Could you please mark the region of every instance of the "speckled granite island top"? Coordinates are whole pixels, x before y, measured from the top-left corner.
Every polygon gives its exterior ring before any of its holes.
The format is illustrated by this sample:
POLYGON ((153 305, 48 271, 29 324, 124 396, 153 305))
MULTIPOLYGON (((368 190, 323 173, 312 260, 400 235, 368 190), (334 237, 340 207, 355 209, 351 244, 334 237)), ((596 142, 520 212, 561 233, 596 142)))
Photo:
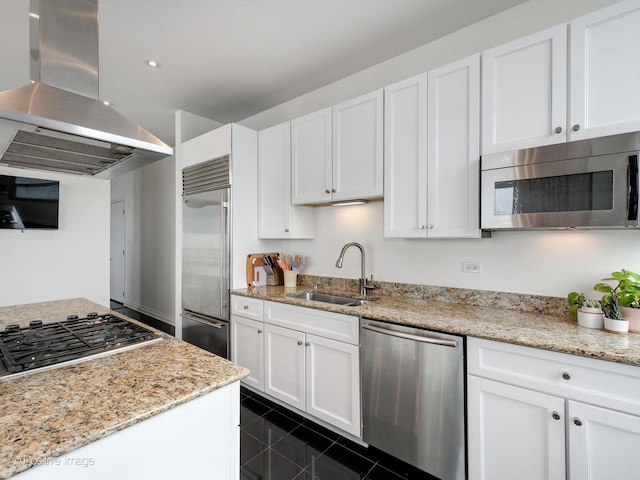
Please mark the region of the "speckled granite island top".
MULTIPOLYGON (((0 478, 6 478, 28 468, 29 464, 14 459, 44 459, 60 455, 243 378, 248 374, 249 370, 165 334, 161 341, 129 350, 75 364, 0 381, 0 478)), ((68 314, 85 314, 91 312, 121 314, 84 299, 74 299, 0 308, 0 328, 13 323, 27 326, 30 320, 39 319, 45 322, 65 319, 68 314)))
MULTIPOLYGON (((306 284, 296 288, 272 287, 252 287, 232 291, 233 294, 341 313, 444 332, 481 338, 633 365, 640 366, 640 334, 615 334, 604 331, 579 327, 576 320, 566 313, 565 299, 539 297, 510 294, 441 288, 430 299, 414 298, 398 294, 372 295, 373 301, 361 306, 343 306, 293 298, 291 294, 314 290, 306 284), (445 296, 452 301, 444 301, 438 298, 445 296)), ((325 292, 353 296, 355 289, 339 291, 335 290, 325 292)))

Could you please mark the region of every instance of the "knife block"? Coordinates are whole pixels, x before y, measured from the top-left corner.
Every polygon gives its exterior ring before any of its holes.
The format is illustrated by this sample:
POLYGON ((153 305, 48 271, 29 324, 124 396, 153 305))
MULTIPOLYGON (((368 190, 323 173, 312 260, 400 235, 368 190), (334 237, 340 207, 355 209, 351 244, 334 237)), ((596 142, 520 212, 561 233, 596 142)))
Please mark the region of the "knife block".
POLYGON ((246 282, 248 287, 253 286, 253 282, 255 278, 255 269, 259 267, 266 267, 265 270, 271 269, 273 273, 267 273, 266 286, 275 286, 284 284, 284 274, 281 268, 277 266, 276 259, 279 257, 277 253, 261 253, 257 254, 247 254, 246 271, 246 282), (264 260, 264 255, 269 255, 273 261, 274 267, 267 266, 264 260))

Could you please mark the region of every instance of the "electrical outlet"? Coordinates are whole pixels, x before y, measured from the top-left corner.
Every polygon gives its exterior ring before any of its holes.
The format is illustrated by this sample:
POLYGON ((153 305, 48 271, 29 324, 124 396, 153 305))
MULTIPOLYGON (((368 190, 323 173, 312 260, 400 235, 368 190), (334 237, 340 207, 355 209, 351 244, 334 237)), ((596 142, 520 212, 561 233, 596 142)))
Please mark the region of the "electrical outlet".
POLYGON ((478 262, 463 262, 462 267, 463 272, 468 273, 481 273, 482 271, 482 264, 478 262))

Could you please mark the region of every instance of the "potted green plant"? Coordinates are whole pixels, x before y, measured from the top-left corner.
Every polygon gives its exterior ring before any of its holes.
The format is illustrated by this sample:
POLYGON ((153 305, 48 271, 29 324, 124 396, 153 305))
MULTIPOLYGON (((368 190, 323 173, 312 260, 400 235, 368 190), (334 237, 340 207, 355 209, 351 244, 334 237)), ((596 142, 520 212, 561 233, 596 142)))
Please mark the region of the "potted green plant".
POLYGON ((619 298, 615 295, 608 295, 602 304, 604 313, 604 326, 605 330, 615 333, 628 333, 629 323, 621 314, 619 306, 619 298))
POLYGON ((603 301, 610 296, 617 296, 622 316, 629 321, 629 331, 637 333, 640 333, 640 274, 624 269, 618 271, 612 272, 611 277, 603 279, 603 282, 610 281, 615 281, 618 283, 613 287, 607 283, 599 283, 594 286, 595 290, 605 294, 603 301))
POLYGON ((602 329, 604 324, 603 317, 603 312, 601 306, 600 301, 595 299, 586 299, 583 293, 571 292, 568 296, 569 312, 572 316, 577 317, 578 325, 584 327, 589 328, 602 329))

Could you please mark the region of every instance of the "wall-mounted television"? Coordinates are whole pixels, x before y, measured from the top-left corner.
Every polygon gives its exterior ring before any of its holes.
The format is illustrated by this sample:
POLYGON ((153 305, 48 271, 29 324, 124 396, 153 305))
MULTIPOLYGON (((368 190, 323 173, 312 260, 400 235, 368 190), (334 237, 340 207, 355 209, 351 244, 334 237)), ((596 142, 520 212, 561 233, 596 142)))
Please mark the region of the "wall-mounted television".
POLYGON ((23 177, 0 175, 0 229, 58 229, 59 205, 59 181, 23 177))

